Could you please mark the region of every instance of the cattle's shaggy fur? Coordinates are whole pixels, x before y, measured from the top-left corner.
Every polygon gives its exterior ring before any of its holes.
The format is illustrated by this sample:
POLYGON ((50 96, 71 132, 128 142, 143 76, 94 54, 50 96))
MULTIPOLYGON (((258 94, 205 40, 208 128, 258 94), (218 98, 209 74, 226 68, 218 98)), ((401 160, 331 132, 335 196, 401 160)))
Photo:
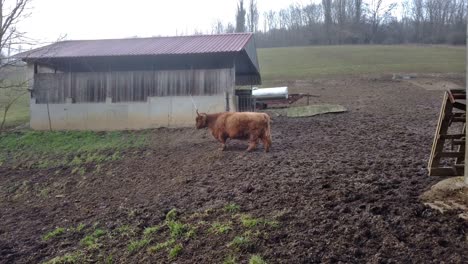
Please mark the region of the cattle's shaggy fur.
POLYGON ((200 129, 208 127, 215 139, 222 143, 222 150, 226 150, 226 142, 228 138, 233 139, 249 139, 249 144, 247 151, 255 150, 259 138, 263 143, 265 152, 269 151, 271 144, 270 118, 266 113, 243 112, 228 112, 212 114, 200 113, 197 112, 196 123, 196 128, 200 129))

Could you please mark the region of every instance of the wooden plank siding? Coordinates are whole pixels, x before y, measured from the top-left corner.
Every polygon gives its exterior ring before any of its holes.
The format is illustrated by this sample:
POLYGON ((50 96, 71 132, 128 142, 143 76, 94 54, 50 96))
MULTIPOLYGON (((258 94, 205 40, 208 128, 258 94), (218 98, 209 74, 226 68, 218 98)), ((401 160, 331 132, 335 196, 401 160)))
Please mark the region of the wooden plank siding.
POLYGON ((135 71, 113 72, 79 72, 57 73, 39 73, 34 76, 34 81, 33 96, 38 104, 47 103, 65 103, 67 98, 72 98, 73 103, 105 102, 107 97, 111 97, 113 102, 139 102, 146 101, 148 97, 200 95, 218 95, 226 92, 234 94, 235 73, 233 68, 225 69, 207 69, 185 70, 157 71, 135 71))

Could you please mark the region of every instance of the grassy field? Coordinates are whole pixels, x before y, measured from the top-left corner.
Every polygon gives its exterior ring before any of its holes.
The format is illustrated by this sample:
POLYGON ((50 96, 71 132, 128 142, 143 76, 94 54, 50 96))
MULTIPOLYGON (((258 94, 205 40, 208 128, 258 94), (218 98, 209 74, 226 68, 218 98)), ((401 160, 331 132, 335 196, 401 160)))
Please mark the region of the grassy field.
POLYGON ((307 79, 330 75, 349 75, 373 73, 456 73, 465 71, 465 47, 437 46, 409 46, 320 46, 262 49, 258 50, 259 61, 263 80, 267 83, 271 80, 288 79, 307 79))
MULTIPOLYGON (((262 76, 265 85, 274 80, 307 79, 328 76, 364 74, 369 73, 460 73, 465 71, 465 47, 439 46, 421 46, 409 45, 407 46, 319 46, 261 49, 259 49, 258 53, 262 76)), ((7 126, 11 127, 29 121, 28 95, 24 95, 12 108, 7 118, 7 126)))
MULTIPOLYGON (((14 127, 29 122, 29 92, 18 99, 12 106, 8 112, 8 114, 6 118, 6 126, 9 127, 14 127)), ((0 106, 0 110, 1 118, 3 118, 3 110, 0 106)))
POLYGON ((90 163, 99 164, 108 161, 117 160, 121 158, 121 151, 129 149, 135 149, 146 144, 148 140, 148 132, 144 131, 137 133, 117 132, 99 133, 88 131, 71 131, 67 132, 55 131, 51 132, 47 131, 23 131, 21 132, 0 134, 0 166, 35 168, 51 168, 63 166, 73 167, 79 169, 83 166, 90 163))
MULTIPOLYGON (((4 108, 7 103, 18 96, 24 94, 19 98, 15 102, 11 107, 6 118, 6 127, 12 127, 16 126, 29 122, 29 94, 26 90, 26 87, 22 88, 6 89, 0 89, 0 122, 3 120, 4 108)), ((7 87, 11 85, 26 84, 28 83, 26 81, 28 78, 26 67, 13 67, 2 67, 0 74, 0 83, 1 87, 7 87)))

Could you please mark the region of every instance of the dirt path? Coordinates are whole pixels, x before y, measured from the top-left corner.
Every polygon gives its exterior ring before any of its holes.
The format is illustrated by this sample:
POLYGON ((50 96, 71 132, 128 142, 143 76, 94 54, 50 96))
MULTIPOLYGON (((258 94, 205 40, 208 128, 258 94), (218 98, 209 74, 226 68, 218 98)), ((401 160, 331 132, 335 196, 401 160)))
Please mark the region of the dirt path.
MULTIPOLYGON (((177 208, 182 218, 190 219, 194 213, 212 210, 205 220, 229 218, 221 210, 228 203, 237 203, 243 212, 257 217, 277 219, 280 227, 262 229, 261 239, 257 239, 251 248, 237 252, 226 246, 234 237, 237 229, 226 235, 214 235, 201 228, 195 239, 183 242, 184 248, 176 263, 221 263, 228 254, 236 254, 242 264, 254 253, 261 255, 270 263, 297 263, 336 262, 357 263, 406 262, 427 263, 436 262, 459 263, 468 258, 467 221, 424 207, 417 197, 440 179, 428 177, 426 167, 442 95, 442 91, 428 91, 405 82, 397 82, 386 79, 353 78, 355 79, 305 81, 294 84, 294 89, 321 95, 317 102, 342 104, 349 109, 349 113, 294 119, 275 117, 273 125, 273 145, 270 153, 257 152, 245 154, 246 142, 230 142, 226 153, 217 151, 218 145, 207 132, 193 129, 155 129, 151 147, 127 153, 125 159, 81 176, 71 174, 67 168, 59 171, 37 170, 19 171, 0 167, 0 263, 36 263, 79 249, 80 234, 71 234, 60 240, 42 241, 41 236, 59 226, 76 226, 80 223, 91 225, 96 222, 109 232, 124 224, 140 228, 160 224, 170 209, 177 208), (40 190, 50 186, 50 194, 40 196, 40 190)), ((126 252, 128 241, 111 236, 95 251, 87 251, 90 255, 89 261, 99 261, 101 255, 112 255, 115 263, 145 262, 150 263, 169 263, 165 253, 148 254, 145 250, 135 253, 126 252)))

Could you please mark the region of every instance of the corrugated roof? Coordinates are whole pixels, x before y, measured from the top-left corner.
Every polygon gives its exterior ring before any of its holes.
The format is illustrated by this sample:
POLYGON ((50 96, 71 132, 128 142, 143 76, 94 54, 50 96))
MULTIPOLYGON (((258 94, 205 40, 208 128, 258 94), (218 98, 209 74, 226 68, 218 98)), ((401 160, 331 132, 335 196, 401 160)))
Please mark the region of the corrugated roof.
POLYGON ((127 56, 150 55, 170 55, 189 54, 220 53, 237 52, 242 51, 253 36, 253 33, 238 33, 234 34, 206 35, 166 37, 139 38, 121 39, 87 40, 75 40, 58 42, 44 47, 22 53, 15 56, 25 59, 52 58, 94 57, 99 56, 127 56))

